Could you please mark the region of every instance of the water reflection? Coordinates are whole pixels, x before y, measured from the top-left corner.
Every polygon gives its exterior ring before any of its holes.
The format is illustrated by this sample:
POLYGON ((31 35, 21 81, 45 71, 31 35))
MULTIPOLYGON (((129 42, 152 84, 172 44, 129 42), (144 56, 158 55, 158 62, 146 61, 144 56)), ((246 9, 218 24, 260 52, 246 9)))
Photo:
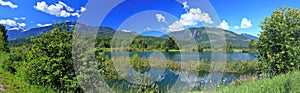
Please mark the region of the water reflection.
MULTIPOLYGON (((257 54, 245 53, 213 53, 206 52, 202 53, 199 53, 199 59, 202 60, 206 60, 210 61, 211 60, 213 55, 218 56, 224 56, 224 55, 226 56, 228 61, 235 60, 248 60, 250 61, 257 60, 257 54)), ((166 58, 176 62, 185 61, 185 60, 182 60, 181 57, 182 56, 180 52, 167 52, 163 53, 166 58)), ((140 58, 147 58, 154 52, 129 52, 129 56, 131 57, 135 54, 138 54, 140 58)), ((194 57, 198 55, 188 55, 190 56, 185 56, 185 58, 183 59, 189 59, 189 57, 192 58, 196 58, 194 57)), ((110 58, 111 57, 111 53, 110 52, 106 52, 107 56, 108 54, 110 58)))

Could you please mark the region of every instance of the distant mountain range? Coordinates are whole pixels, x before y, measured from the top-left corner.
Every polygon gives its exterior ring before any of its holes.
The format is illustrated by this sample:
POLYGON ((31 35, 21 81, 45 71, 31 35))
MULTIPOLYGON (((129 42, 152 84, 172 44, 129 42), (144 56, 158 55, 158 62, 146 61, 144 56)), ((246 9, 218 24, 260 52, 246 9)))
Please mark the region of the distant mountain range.
MULTIPOLYGON (((189 35, 189 33, 191 37, 193 37, 196 42, 207 46, 210 46, 210 43, 215 42, 217 42, 224 38, 221 37, 223 36, 220 36, 220 32, 221 34, 224 30, 224 33, 226 39, 226 43, 230 43, 234 45, 233 46, 237 47, 241 47, 248 46, 249 43, 251 39, 257 39, 257 37, 246 34, 238 34, 228 30, 225 30, 218 28, 201 27, 199 28, 190 28, 182 31, 178 31, 169 33, 169 36, 179 36, 179 37, 183 35, 189 35), (210 40, 210 38, 215 38, 212 40, 210 40)), ((166 34, 165 36, 161 36, 163 37, 167 37, 166 34)), ((187 36, 183 37, 186 38, 187 36)))
POLYGON ((242 33, 240 34, 251 39, 258 39, 258 37, 256 36, 251 35, 246 33, 242 33))
MULTIPOLYGON (((169 36, 181 36, 186 34, 188 29, 189 32, 190 30, 190 34, 189 36, 193 37, 196 41, 198 43, 209 46, 211 41, 209 39, 208 32, 211 36, 217 35, 221 29, 223 31, 222 29, 216 28, 201 27, 199 28, 191 28, 181 31, 172 32, 167 35, 163 33, 159 33, 159 31, 156 31, 141 33, 140 37, 141 36, 151 36, 159 38, 165 38, 169 36)), ((8 34, 7 32, 8 38, 9 40, 13 40, 23 38, 35 37, 40 36, 44 33, 48 32, 55 27, 52 25, 50 26, 35 28, 33 28, 26 31, 20 30, 8 30, 8 34)), ((234 47, 235 46, 241 46, 239 47, 248 46, 249 41, 252 39, 257 39, 257 37, 248 34, 242 33, 244 34, 238 34, 231 31, 225 30, 224 29, 224 33, 226 38, 226 42, 228 43, 232 43, 234 47)), ((106 35, 113 36, 116 32, 117 31, 113 29, 108 27, 100 27, 100 28, 88 26, 83 24, 78 23, 77 26, 83 31, 88 29, 89 30, 94 30, 98 29, 98 35, 106 35)), ((74 26, 76 25, 76 22, 66 22, 67 30, 69 31, 74 30, 74 26)), ((135 32, 127 32, 121 31, 125 33, 121 33, 123 34, 138 34, 135 32)), ((217 38, 222 39, 217 36, 216 36, 217 38)), ((59 24, 57 25, 61 25, 63 24, 59 24)))

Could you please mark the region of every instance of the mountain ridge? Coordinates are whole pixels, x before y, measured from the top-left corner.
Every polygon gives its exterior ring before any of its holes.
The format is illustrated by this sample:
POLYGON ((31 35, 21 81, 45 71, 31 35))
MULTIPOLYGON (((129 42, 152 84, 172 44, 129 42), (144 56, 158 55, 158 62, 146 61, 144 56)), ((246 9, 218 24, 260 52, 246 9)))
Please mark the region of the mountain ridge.
MULTIPOLYGON (((198 28, 189 28, 182 31, 180 31, 170 32, 169 34, 158 37, 156 38, 165 38, 171 36, 181 36, 186 34, 190 34, 191 38, 192 36, 196 42, 202 44, 206 46, 210 46, 210 43, 215 41, 209 41, 210 37, 208 35, 217 37, 217 39, 221 39, 223 38, 216 36, 218 35, 218 31, 224 31, 224 34, 226 39, 226 43, 232 43, 233 45, 234 46, 239 47, 243 47, 247 46, 251 39, 258 39, 254 37, 249 36, 251 35, 245 36, 247 34, 239 34, 232 32, 234 31, 225 30, 218 28, 200 27, 198 28)), ((52 25, 50 26, 36 28, 32 28, 26 31, 20 30, 8 30, 7 36, 8 34, 8 40, 13 40, 17 39, 33 37, 37 37, 43 34, 44 33, 48 32, 55 27, 52 25)), ((97 34, 100 35, 105 35, 114 36, 114 34, 118 31, 108 27, 94 27, 86 25, 80 23, 72 22, 65 22, 67 27, 67 30, 70 31, 74 30, 76 24, 79 29, 77 30, 85 31, 85 33, 87 29, 95 31, 98 30, 97 34)), ((123 32, 125 33, 134 34, 138 35, 136 32, 132 31, 133 32, 123 32)), ((61 24, 56 24, 61 26, 64 23, 59 23, 61 24)), ((187 37, 182 37, 185 38, 189 38, 189 36, 185 36, 187 37)), ((142 35, 140 35, 140 36, 144 36, 142 35)))

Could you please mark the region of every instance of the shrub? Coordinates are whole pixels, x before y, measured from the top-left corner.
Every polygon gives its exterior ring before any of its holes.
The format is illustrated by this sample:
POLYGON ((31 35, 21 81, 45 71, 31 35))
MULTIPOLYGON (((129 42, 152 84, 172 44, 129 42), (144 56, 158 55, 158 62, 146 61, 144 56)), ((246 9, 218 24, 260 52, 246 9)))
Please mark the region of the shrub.
POLYGON ((286 73, 289 71, 293 70, 298 69, 300 68, 300 18, 300 10, 298 9, 284 8, 280 7, 279 9, 276 9, 270 17, 266 17, 260 26, 262 30, 261 34, 257 43, 259 52, 259 59, 262 63, 263 65, 263 69, 267 71, 275 74, 286 73))

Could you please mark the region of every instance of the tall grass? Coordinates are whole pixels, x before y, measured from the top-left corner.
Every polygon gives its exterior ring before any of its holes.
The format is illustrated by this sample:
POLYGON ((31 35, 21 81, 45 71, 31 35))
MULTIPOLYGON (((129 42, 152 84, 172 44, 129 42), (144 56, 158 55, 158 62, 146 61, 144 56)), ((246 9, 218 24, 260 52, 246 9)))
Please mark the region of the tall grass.
POLYGON ((300 71, 295 71, 293 72, 288 72, 290 73, 280 75, 273 78, 264 79, 260 80, 256 80, 251 82, 245 82, 235 86, 236 85, 230 86, 226 86, 218 90, 218 93, 299 93, 300 91, 300 71))

